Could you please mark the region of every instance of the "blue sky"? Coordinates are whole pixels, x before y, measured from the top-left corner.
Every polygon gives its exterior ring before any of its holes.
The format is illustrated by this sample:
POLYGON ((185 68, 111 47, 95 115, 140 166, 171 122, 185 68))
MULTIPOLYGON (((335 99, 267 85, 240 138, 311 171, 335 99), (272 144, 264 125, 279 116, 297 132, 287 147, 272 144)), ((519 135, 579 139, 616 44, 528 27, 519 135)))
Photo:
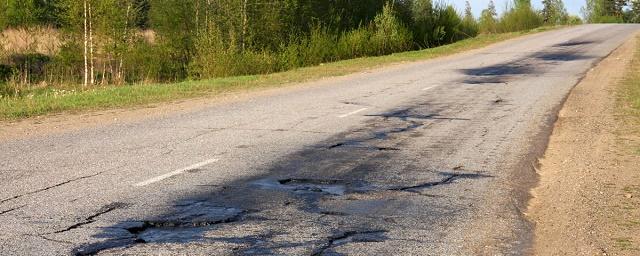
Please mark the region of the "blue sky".
MULTIPOLYGON (((569 13, 571 14, 580 16, 580 9, 584 4, 586 0, 564 0, 565 5, 569 13)), ((472 6, 473 11, 477 18, 480 12, 488 6, 489 0, 469 0, 472 6)), ((464 11, 465 0, 444 0, 445 2, 449 2, 454 4, 459 11, 464 11)), ((499 12, 502 12, 505 8, 507 2, 513 2, 510 0, 493 0, 499 12)), ((541 9, 542 5, 540 0, 531 0, 535 8, 541 9)))

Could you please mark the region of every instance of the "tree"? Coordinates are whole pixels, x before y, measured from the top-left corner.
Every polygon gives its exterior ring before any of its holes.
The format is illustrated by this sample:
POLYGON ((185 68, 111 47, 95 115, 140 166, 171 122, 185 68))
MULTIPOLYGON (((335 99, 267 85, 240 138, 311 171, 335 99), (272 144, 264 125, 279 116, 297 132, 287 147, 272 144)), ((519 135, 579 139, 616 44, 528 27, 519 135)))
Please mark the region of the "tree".
POLYGON ((530 8, 531 6, 531 0, 514 0, 515 5, 515 9, 526 8, 530 8))
POLYGON ((433 5, 432 0, 413 0, 411 8, 411 13, 413 26, 414 36, 417 43, 422 47, 429 47, 433 40, 431 31, 432 32, 434 28, 433 5))
POLYGON ((470 37, 476 36, 479 30, 479 26, 478 23, 473 15, 472 9, 470 4, 468 0, 465 3, 465 11, 460 30, 465 36, 470 37))
POLYGON ((1 9, 6 13, 4 14, 6 21, 6 26, 13 27, 28 27, 36 24, 38 20, 38 14, 42 11, 38 9, 35 0, 5 0, 5 9, 1 9))
POLYGON ((484 33, 496 33, 497 31, 497 11, 494 3, 493 0, 489 1, 489 3, 488 8, 482 11, 480 19, 480 31, 484 33))
POLYGON ((472 8, 470 3, 469 1, 465 1, 465 5, 464 18, 466 20, 475 20, 475 18, 473 16, 472 8))
POLYGON ((631 5, 630 16, 629 22, 636 23, 640 23, 640 0, 631 0, 630 3, 631 5))
POLYGON ((545 23, 550 24, 566 24, 568 21, 568 13, 566 9, 562 0, 542 0, 543 8, 542 12, 543 18, 545 23))
POLYGON ((623 16, 623 11, 625 7, 629 4, 629 0, 587 0, 586 5, 582 8, 582 12, 584 17, 586 21, 593 23, 619 23, 624 21, 623 16))
POLYGON ((162 72, 167 74, 166 79, 180 79, 186 77, 189 65, 194 49, 194 40, 196 33, 196 10, 195 6, 196 0, 150 0, 150 6, 149 17, 151 25, 158 35, 158 43, 162 49, 158 53, 163 55, 174 64, 164 68, 168 69, 162 72))
POLYGON ((83 21, 84 28, 83 32, 84 42, 84 55, 83 53, 84 61, 84 74, 83 85, 87 87, 89 80, 89 75, 88 54, 88 47, 89 41, 88 37, 89 33, 89 14, 88 16, 89 11, 87 11, 91 8, 88 2, 88 0, 84 0, 83 3, 84 4, 83 13, 84 23, 83 21))

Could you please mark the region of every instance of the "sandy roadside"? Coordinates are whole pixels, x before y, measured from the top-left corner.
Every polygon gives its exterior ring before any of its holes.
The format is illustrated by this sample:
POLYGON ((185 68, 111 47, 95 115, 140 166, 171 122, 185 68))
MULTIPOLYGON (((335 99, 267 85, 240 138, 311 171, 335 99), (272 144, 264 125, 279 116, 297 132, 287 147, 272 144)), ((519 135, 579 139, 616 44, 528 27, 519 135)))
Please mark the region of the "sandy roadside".
POLYGON ((640 140, 624 112, 618 105, 616 94, 620 89, 619 81, 623 76, 640 42, 638 38, 634 37, 593 68, 571 93, 560 113, 544 157, 540 161, 539 184, 532 192, 528 215, 536 225, 534 255, 640 255, 640 157, 629 147, 629 143, 636 143, 640 140))

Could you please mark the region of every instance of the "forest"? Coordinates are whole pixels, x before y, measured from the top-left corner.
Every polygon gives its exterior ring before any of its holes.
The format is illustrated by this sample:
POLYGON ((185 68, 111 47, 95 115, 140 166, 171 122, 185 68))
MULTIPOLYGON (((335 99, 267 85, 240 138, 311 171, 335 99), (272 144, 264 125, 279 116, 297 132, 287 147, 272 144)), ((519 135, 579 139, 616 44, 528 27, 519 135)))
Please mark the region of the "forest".
MULTIPOLYGON (((440 46, 484 34, 520 31, 547 25, 578 24, 582 19, 568 14, 562 0, 545 0, 543 10, 534 9, 529 0, 514 0, 499 17, 496 5, 491 1, 479 17, 475 17, 468 2, 463 10, 458 10, 445 2, 426 0, 339 0, 324 1, 303 0, 0 0, 0 97, 23 97, 25 92, 56 87, 87 89, 109 85, 129 85, 173 82, 245 75, 266 74, 353 58, 376 56, 440 46)), ((587 0, 584 16, 586 22, 638 22, 640 7, 639 1, 617 0, 587 0)))

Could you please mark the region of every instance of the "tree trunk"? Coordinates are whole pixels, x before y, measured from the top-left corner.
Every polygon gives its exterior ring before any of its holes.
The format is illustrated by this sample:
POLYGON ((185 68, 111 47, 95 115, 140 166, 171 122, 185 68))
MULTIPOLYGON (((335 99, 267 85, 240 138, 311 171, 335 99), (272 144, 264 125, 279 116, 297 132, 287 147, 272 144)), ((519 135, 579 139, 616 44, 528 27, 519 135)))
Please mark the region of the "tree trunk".
POLYGON ((83 53, 84 61, 84 79, 83 86, 87 87, 88 83, 88 39, 87 12, 87 0, 84 0, 84 51, 84 55, 83 53))
POLYGON ((241 48, 243 52, 245 51, 246 43, 246 37, 248 26, 248 16, 247 11, 248 0, 243 0, 242 13, 242 24, 241 43, 241 48))
MULTIPOLYGON (((131 6, 131 4, 130 3, 127 7, 126 18, 124 31, 123 36, 123 41, 125 45, 128 45, 128 36, 129 22, 129 18, 131 6)), ((118 67, 116 79, 118 84, 120 84, 123 76, 122 77, 123 61, 123 55, 121 51, 119 54, 119 65, 118 67)), ((112 69, 111 73, 113 77, 113 70, 112 69)))
POLYGON ((90 84, 93 85, 95 84, 94 65, 94 45, 93 40, 92 19, 92 8, 90 2, 89 5, 89 13, 88 11, 89 17, 89 35, 90 55, 90 84))

